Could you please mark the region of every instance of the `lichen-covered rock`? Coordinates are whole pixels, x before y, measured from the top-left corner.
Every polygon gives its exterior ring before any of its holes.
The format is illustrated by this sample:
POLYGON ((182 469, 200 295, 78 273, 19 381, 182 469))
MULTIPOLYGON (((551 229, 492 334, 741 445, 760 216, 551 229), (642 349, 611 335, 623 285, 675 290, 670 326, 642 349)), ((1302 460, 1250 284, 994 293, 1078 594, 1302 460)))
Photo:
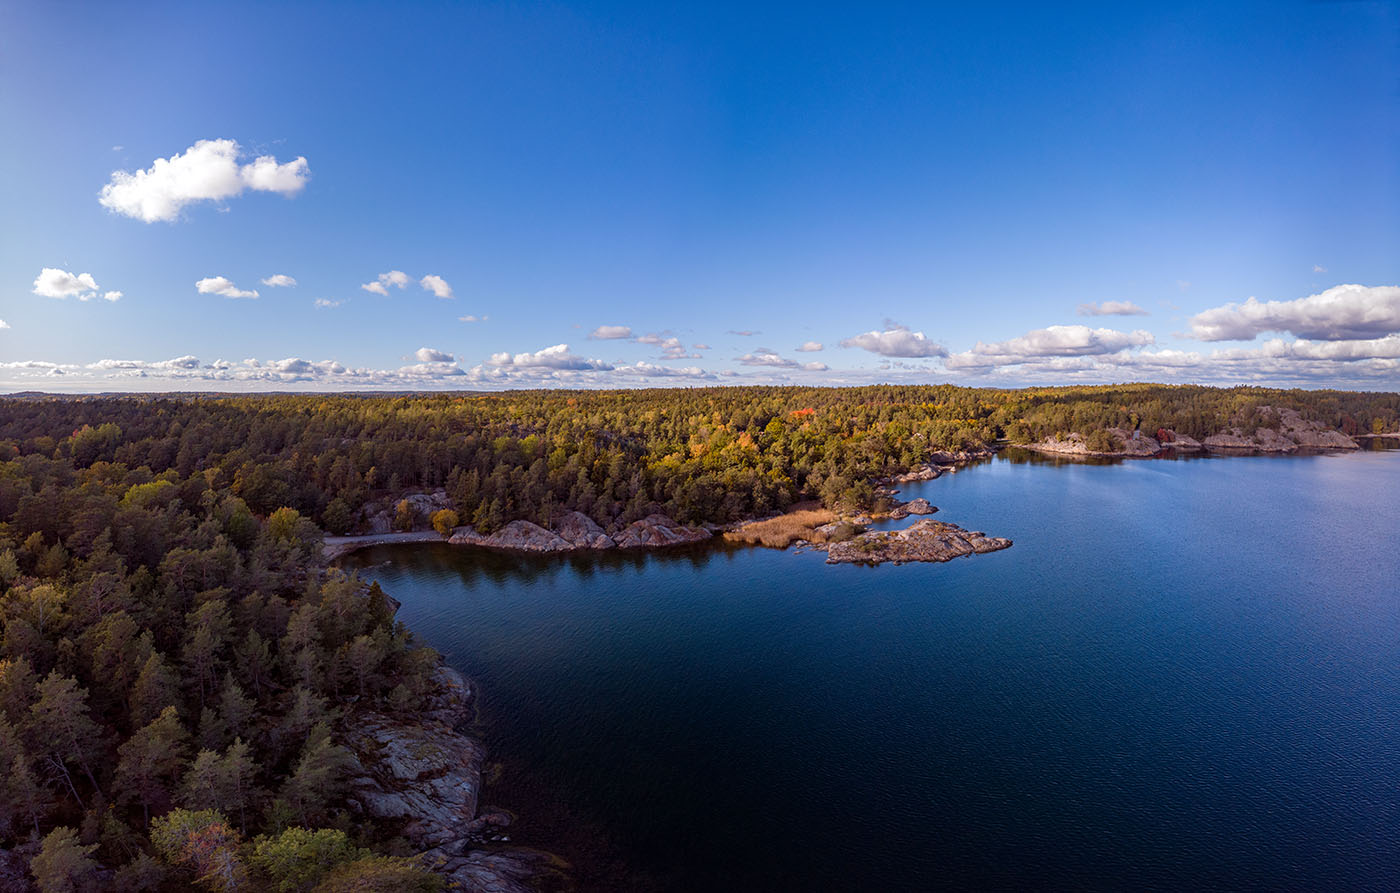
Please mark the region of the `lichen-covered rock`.
POLYGON ((834 543, 828 548, 826 563, 850 563, 877 564, 887 562, 901 563, 909 561, 942 562, 966 555, 996 551, 1010 547, 1013 543, 1009 539, 989 537, 982 531, 966 531, 956 525, 924 518, 903 530, 868 532, 846 542, 834 543))
POLYGON ((703 528, 682 526, 667 516, 657 513, 632 523, 613 537, 618 548, 629 548, 667 546, 706 541, 712 537, 712 532, 703 528))
POLYGON ((561 516, 554 525, 554 532, 561 538, 577 548, 598 549, 608 549, 615 548, 616 544, 593 519, 578 511, 573 511, 561 516))
POLYGON ((400 834, 420 848, 436 847, 465 837, 467 825, 475 818, 485 751, 478 743, 436 720, 426 719, 408 725, 382 714, 361 714, 345 732, 345 742, 350 754, 348 769, 349 802, 377 820, 400 823, 400 834))

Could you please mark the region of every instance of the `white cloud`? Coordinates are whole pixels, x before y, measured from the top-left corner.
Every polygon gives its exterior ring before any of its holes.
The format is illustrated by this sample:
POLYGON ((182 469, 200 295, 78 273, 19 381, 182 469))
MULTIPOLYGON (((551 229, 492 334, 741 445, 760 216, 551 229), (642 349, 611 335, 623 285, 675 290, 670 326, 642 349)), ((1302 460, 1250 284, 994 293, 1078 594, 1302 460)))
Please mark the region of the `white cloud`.
POLYGON ((12 328, 5 320, 1 319, 0 318, 0 330, 12 328))
POLYGON ((1252 297, 1242 304, 1232 303, 1197 314, 1190 319, 1190 336, 1204 341, 1251 340, 1264 332, 1289 332, 1301 338, 1324 340, 1345 340, 1370 338, 1400 332, 1400 286, 1369 287, 1352 284, 1333 286, 1322 293, 1290 301, 1260 302, 1252 297))
POLYGON ((422 347, 417 350, 414 355, 417 360, 421 363, 450 363, 455 361, 455 355, 426 347, 422 347))
POLYGON ((824 346, 822 343, 813 341, 808 341, 795 349, 799 352, 818 352, 823 350, 824 346))
POLYGON ((341 306, 344 301, 324 298, 318 298, 313 301, 313 306, 318 309, 329 309, 341 306))
POLYGON ((202 278, 195 283, 197 291, 202 294, 213 294, 233 299, 244 298, 257 298, 260 294, 255 290, 241 290, 230 280, 222 276, 202 278))
POLYGON ((103 299, 109 302, 115 302, 120 300, 125 294, 119 290, 106 291, 102 296, 103 299))
POLYGON ((591 340, 615 340, 632 338, 632 330, 629 326, 619 325, 600 325, 591 332, 587 337, 591 340))
POLYGON ((457 318, 462 322, 472 323, 477 322, 483 322, 487 320, 487 316, 466 315, 457 318))
POLYGON ((794 369, 799 369, 812 372, 827 371, 829 367, 825 364, 818 362, 800 363, 791 359, 782 357, 771 349, 759 347, 751 353, 741 356, 736 361, 742 365, 794 369))
POLYGON ((745 337, 750 337, 761 333, 753 330, 731 330, 727 330, 727 334, 745 337))
POLYGON ((388 272, 379 274, 376 281, 360 285, 363 290, 385 296, 389 294, 387 288, 391 286, 403 290, 411 280, 407 274, 398 270, 392 270, 388 272))
POLYGON ((1130 301, 1106 301, 1101 303, 1081 303, 1078 307, 1078 314, 1082 316, 1100 316, 1117 315, 1124 316, 1149 315, 1149 311, 1130 301))
POLYGON ((841 348, 857 347, 882 356, 907 358, 916 357, 938 357, 947 356, 947 351, 939 344, 930 340, 921 332, 914 332, 905 326, 887 322, 885 331, 872 331, 845 339, 840 342, 841 348))
POLYGON ((488 361, 488 366, 511 366, 523 368, 544 368, 560 370, 611 370, 613 366, 598 360, 590 359, 571 354, 567 344, 559 344, 531 353, 518 353, 513 355, 505 352, 493 354, 488 361))
POLYGON ((711 345, 704 343, 697 343, 692 343, 692 349, 697 350, 707 350, 711 349, 711 345))
POLYGON ((1315 273, 1323 273, 1327 272, 1327 268, 1325 266, 1314 264, 1312 270, 1315 273))
POLYGON ((1110 354, 1155 343, 1154 335, 1143 330, 1127 332, 1104 328, 1093 329, 1082 325, 1058 325, 1029 332, 1022 336, 1002 342, 990 343, 978 342, 972 350, 950 356, 945 363, 948 369, 965 369, 1022 364, 1049 358, 1095 356, 1110 354))
POLYGON ((58 299, 73 297, 85 301, 95 297, 98 286, 90 273, 73 274, 57 268, 43 268, 33 283, 33 294, 58 299))
POLYGON ((450 285, 441 277, 437 275, 425 275, 420 281, 421 286, 426 290, 431 291, 437 298, 444 299, 451 299, 453 296, 453 291, 450 285))
POLYGON ((297 281, 294 277, 284 274, 275 274, 261 280, 261 284, 271 287, 296 287, 297 281))
POLYGON ((308 163, 303 156, 281 165, 273 156, 260 156, 247 165, 239 165, 241 150, 237 142, 229 139, 199 140, 182 154, 155 160, 150 168, 134 172, 116 171, 100 193, 99 202, 111 211, 146 222, 177 220, 184 206, 201 201, 221 201, 238 195, 246 189, 279 193, 285 196, 294 195, 304 187, 309 177, 308 163))

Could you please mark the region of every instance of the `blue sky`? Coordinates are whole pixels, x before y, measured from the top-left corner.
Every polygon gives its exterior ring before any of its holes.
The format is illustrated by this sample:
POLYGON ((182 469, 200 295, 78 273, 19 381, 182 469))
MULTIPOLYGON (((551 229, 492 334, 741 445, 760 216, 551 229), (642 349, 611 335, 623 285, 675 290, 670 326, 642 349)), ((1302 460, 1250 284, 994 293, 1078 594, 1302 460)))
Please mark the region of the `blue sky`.
POLYGON ((43 4, 0 7, 0 390, 599 386, 774 382, 946 381, 1002 385, 1141 380, 1400 387, 1400 3, 1347 3, 794 6, 571 4, 43 4), (405 288, 362 289, 397 270, 405 288), (261 284, 278 273, 296 286, 261 284))

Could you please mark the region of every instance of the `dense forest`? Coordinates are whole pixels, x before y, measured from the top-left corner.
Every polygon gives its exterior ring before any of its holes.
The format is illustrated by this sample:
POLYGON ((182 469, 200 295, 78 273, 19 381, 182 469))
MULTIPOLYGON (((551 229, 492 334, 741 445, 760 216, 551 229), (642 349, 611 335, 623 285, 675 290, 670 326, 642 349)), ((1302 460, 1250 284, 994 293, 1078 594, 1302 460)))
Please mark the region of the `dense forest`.
POLYGON ((387 595, 325 566, 320 539, 361 525, 366 503, 443 488, 456 514, 486 532, 518 517, 546 523, 558 512, 577 509, 612 527, 660 510, 686 522, 723 522, 780 509, 804 498, 857 506, 871 499, 874 479, 951 451, 1111 427, 1176 430, 1199 438, 1272 407, 1289 407, 1344 433, 1397 430, 1400 395, 1133 385, 1008 391, 950 387, 774 388, 362 396, 9 397, 0 403, 0 855, 22 859, 42 890, 119 889, 429 890, 440 880, 396 846, 388 831, 354 820, 345 805, 342 724, 359 709, 411 718, 428 697, 438 657, 395 621, 387 595))
MULTIPOLYGON (((287 396, 27 399, 7 401, 0 419, 0 460, 37 457, 79 470, 115 465, 186 489, 197 475, 210 492, 231 494, 259 518, 289 506, 333 534, 354 532, 363 521, 360 509, 373 498, 444 487, 461 521, 487 533, 518 517, 546 524, 557 511, 578 509, 608 528, 660 510, 681 521, 722 523, 782 508, 800 499, 818 499, 830 506, 868 502, 873 478, 926 461, 936 452, 1113 428, 1172 429, 1197 439, 1258 415, 1260 406, 1289 407, 1344 433, 1396 430, 1400 399, 1396 394, 1130 385, 1018 390, 971 389, 948 386, 881 386, 861 388, 724 388, 615 391, 554 391, 396 396, 287 396)), ((0 521, 17 517, 54 540, 70 540, 79 511, 64 503, 80 499, 63 475, 10 471, 0 475, 0 521)))

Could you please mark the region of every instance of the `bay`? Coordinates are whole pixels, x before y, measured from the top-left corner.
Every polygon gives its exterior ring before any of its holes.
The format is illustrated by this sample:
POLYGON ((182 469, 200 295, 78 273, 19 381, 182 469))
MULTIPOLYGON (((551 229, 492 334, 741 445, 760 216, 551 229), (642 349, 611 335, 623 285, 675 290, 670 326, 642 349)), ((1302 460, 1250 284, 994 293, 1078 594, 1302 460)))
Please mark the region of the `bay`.
POLYGON ((403 603, 400 618, 482 687, 481 733, 504 770, 486 798, 521 811, 517 839, 559 849, 578 864, 585 888, 678 890, 1015 888, 1064 889, 1394 889, 1400 874, 1400 452, 1072 464, 1014 452, 903 491, 940 506, 938 518, 1015 540, 1013 549, 937 565, 825 566, 822 554, 716 544, 654 552, 535 558, 436 544, 371 548, 345 559, 403 603))

